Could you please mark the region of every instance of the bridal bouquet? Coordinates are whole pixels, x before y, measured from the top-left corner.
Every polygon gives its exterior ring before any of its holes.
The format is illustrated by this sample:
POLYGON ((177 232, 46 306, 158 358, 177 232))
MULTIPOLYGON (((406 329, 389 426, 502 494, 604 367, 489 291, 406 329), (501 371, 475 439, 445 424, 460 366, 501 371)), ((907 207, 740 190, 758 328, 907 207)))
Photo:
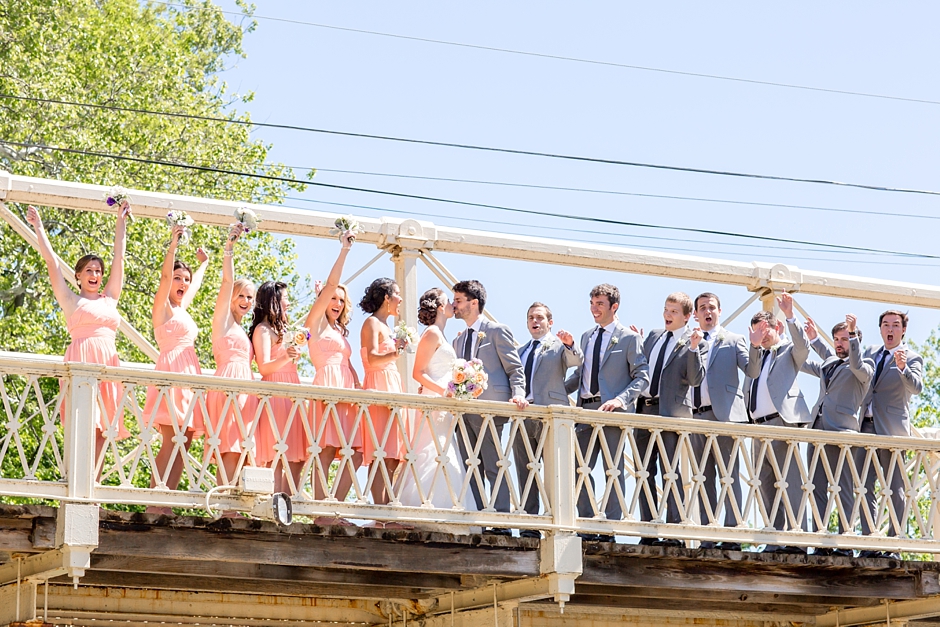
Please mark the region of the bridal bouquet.
POLYGON ((464 400, 474 399, 480 396, 486 389, 488 377, 483 368, 481 359, 475 359, 468 361, 459 358, 454 364, 452 380, 447 385, 446 396, 464 400))
POLYGON ((404 321, 400 321, 396 326, 394 330, 394 339, 404 341, 405 349, 410 353, 415 352, 415 346, 418 341, 417 331, 413 327, 408 327, 404 321))
POLYGON ((257 229, 261 220, 256 213, 247 207, 240 207, 234 211, 234 216, 244 227, 244 231, 246 234, 253 230, 257 229))
POLYGON ((334 228, 329 231, 329 235, 338 236, 350 232, 354 236, 358 235, 360 230, 360 226, 356 220, 352 215, 345 215, 336 219, 334 223, 334 228))
POLYGON ((301 347, 306 345, 310 338, 310 333, 306 327, 299 323, 292 323, 287 326, 284 333, 284 338, 283 342, 286 348, 293 347, 301 347))
MULTIPOLYGON (((116 206, 120 208, 125 202, 129 203, 130 199, 126 189, 121 186, 112 186, 104 195, 104 200, 109 207, 116 206)), ((125 215, 129 221, 134 222, 133 214, 130 213, 129 209, 125 209, 125 215)))
POLYGON ((185 212, 177 210, 171 210, 167 213, 166 220, 167 226, 171 229, 176 226, 183 226, 184 230, 178 243, 183 246, 187 245, 191 239, 191 232, 188 228, 196 223, 194 219, 189 216, 185 212))

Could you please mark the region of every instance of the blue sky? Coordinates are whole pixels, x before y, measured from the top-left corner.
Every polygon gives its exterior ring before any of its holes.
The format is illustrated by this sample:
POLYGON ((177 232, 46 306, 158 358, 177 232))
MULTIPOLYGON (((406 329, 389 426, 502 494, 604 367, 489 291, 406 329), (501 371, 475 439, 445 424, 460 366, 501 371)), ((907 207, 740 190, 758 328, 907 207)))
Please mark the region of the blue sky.
MULTIPOLYGON (((247 108, 255 121, 651 163, 932 190, 940 189, 936 159, 940 105, 847 95, 501 53, 258 19, 258 29, 244 39, 247 56, 222 75, 232 91, 256 93, 247 108)), ((453 3, 307 2, 257 1, 257 14, 342 27, 687 72, 940 101, 935 67, 940 43, 934 34, 940 8, 930 3, 826 5, 797 2, 778 7, 751 3, 453 3)), ((269 158, 294 166, 319 168, 316 181, 539 210, 936 255, 936 220, 898 217, 899 213, 939 217, 940 197, 654 170, 263 129, 254 134, 275 146, 269 158), (345 174, 333 170, 439 177, 865 211, 875 215, 345 174)), ((752 247, 754 242, 678 232, 604 226, 597 234, 564 231, 595 228, 591 223, 545 218, 312 187, 301 196, 309 200, 366 205, 380 209, 347 209, 289 199, 290 206, 371 216, 408 214, 440 224, 538 236, 621 243, 632 248, 661 247, 710 257, 788 263, 804 268, 935 285, 940 260, 916 259, 908 266, 900 257, 752 247)), ((579 334, 593 324, 587 306, 589 288, 600 282, 614 282, 623 292, 622 321, 649 329, 661 325, 662 300, 671 291, 717 291, 727 316, 750 296, 744 288, 454 255, 439 256, 457 277, 481 279, 489 293, 488 309, 525 341, 525 312, 532 300, 546 301, 554 311, 555 326, 579 334)), ((854 311, 867 338, 877 342, 877 316, 886 305, 817 297, 797 297, 824 329, 854 311)), ((300 271, 324 277, 339 246, 320 239, 300 248, 300 271)), ((940 322, 939 311, 912 308, 909 337, 921 342, 940 322)), ((373 277, 392 274, 392 265, 383 261, 353 283, 356 297, 373 277)), ((350 273, 376 254, 373 246, 361 245, 349 259, 350 273)), ((439 284, 429 271, 419 269, 421 290, 439 284)), ((744 316, 729 327, 744 334, 744 316)), ((364 315, 356 311, 354 340, 364 315)), ((460 324, 447 328, 452 338, 460 324)))

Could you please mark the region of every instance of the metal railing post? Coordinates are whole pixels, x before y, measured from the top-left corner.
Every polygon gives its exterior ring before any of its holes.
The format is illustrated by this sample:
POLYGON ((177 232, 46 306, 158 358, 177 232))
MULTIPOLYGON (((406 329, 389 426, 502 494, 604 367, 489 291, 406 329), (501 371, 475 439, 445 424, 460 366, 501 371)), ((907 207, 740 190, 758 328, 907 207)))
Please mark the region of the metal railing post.
MULTIPOLYGON (((417 266, 417 261, 420 255, 419 251, 410 249, 400 249, 391 256, 395 269, 395 280, 401 291, 400 318, 407 326, 417 329, 418 325, 417 314, 418 309, 417 266)), ((406 392, 417 393, 418 384, 411 376, 415 358, 415 353, 406 351, 398 363, 398 367, 406 392)))

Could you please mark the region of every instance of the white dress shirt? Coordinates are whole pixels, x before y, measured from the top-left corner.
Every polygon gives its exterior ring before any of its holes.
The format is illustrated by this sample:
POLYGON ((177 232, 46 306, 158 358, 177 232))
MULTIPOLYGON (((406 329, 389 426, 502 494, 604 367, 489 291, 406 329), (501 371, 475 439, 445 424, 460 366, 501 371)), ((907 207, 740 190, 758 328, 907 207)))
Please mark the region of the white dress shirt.
MULTIPOLYGON (((900 348, 906 349, 906 345, 900 344, 892 349, 887 349, 889 354, 885 361, 881 375, 884 376, 884 370, 886 370, 894 359, 895 352, 900 348)), ((886 349, 883 345, 882 347, 875 356, 875 374, 877 371, 877 367, 886 349)), ((869 418, 873 417, 872 403, 870 403, 866 408, 864 418, 869 418)), ((870 385, 875 385, 874 374, 870 385)), ((901 370, 902 374, 905 370, 901 370)))
POLYGON ((762 418, 766 416, 778 412, 771 397, 767 383, 767 379, 776 357, 775 350, 764 362, 759 376, 757 390, 756 408, 752 415, 753 418, 762 418))
MULTIPOLYGON (((534 374, 543 353, 543 349, 548 346, 553 342, 554 337, 550 332, 538 340, 532 340, 520 354, 520 358, 524 368, 529 355, 533 348, 534 342, 539 341, 538 349, 533 359, 531 374, 534 374)), ((534 391, 530 385, 530 392, 526 400, 533 401, 534 391)))
MULTIPOLYGON (((464 333, 469 333, 471 338, 471 359, 478 348, 480 341, 478 335, 481 326, 482 320, 478 317, 474 324, 467 328, 464 333)), ((457 348, 457 355, 458 359, 462 359, 464 356, 464 348, 466 340, 466 335, 460 335, 457 348)))
MULTIPOLYGON (((667 332, 664 332, 654 345, 648 360, 650 382, 652 382, 652 377, 658 363, 658 359, 664 343, 667 341, 667 332)), ((674 349, 678 340, 685 331, 685 327, 672 332, 672 336, 668 338, 668 343, 664 357, 664 361, 668 361, 669 357, 674 349)), ((651 388, 649 385, 640 395, 648 398, 651 397, 651 388)))
MULTIPOLYGON (((597 330, 596 328, 588 343, 585 353, 581 379, 580 396, 583 398, 592 398, 593 396, 590 391, 591 375, 594 367, 593 360, 594 347, 597 336, 597 330)), ((616 325, 616 320, 604 327, 604 332, 601 342, 601 350, 600 354, 602 359, 606 352, 616 325)))
MULTIPOLYGON (((706 332, 708 335, 708 339, 703 339, 703 344, 707 346, 708 350, 705 368, 705 376, 702 381, 700 390, 701 398, 701 406, 711 406, 710 395, 708 390, 707 375, 709 365, 714 351, 713 350, 716 338, 721 332, 722 328, 719 324, 713 330, 706 332)), ((692 394, 692 388, 690 388, 690 394, 692 394)))

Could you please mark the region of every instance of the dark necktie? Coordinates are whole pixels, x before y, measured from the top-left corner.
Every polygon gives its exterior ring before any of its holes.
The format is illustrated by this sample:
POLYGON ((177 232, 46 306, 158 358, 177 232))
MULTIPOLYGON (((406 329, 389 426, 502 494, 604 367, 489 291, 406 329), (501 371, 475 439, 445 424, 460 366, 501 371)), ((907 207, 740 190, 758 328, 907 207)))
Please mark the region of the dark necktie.
MULTIPOLYGON (((749 411, 752 413, 756 411, 757 405, 757 395, 760 373, 752 381, 749 402, 749 411)), ((761 373, 771 351, 762 349, 761 368, 761 373)))
POLYGON ((667 331, 663 344, 659 352, 657 362, 652 377, 650 388, 650 394, 652 398, 657 398, 659 393, 659 386, 664 363, 669 342, 673 335, 673 331, 667 331))
POLYGON ((844 363, 844 360, 840 359, 827 366, 824 370, 824 376, 825 386, 828 391, 828 389, 835 371, 838 367, 844 363))
POLYGON ((534 358, 540 345, 540 340, 535 339, 531 342, 524 369, 525 383, 525 389, 526 397, 530 396, 532 374, 534 362, 534 358))
POLYGON ((589 390, 592 396, 597 396, 599 392, 599 374, 601 358, 601 351, 602 339, 604 331, 604 327, 598 327, 594 344, 592 358, 592 369, 590 379, 590 386, 589 390))
POLYGON ((464 346, 463 357, 466 361, 470 361, 472 358, 472 336, 473 332, 471 328, 467 328, 466 335, 464 346))
MULTIPOLYGON (((701 407, 702 403, 701 386, 695 386, 693 389, 693 405, 695 409, 699 409, 701 407)), ((705 331, 703 335, 705 341, 707 342, 709 339, 709 332, 705 331)))
POLYGON ((878 364, 874 377, 872 381, 872 388, 874 387, 882 373, 886 362, 888 357, 890 353, 888 349, 884 349, 882 356, 878 364))

